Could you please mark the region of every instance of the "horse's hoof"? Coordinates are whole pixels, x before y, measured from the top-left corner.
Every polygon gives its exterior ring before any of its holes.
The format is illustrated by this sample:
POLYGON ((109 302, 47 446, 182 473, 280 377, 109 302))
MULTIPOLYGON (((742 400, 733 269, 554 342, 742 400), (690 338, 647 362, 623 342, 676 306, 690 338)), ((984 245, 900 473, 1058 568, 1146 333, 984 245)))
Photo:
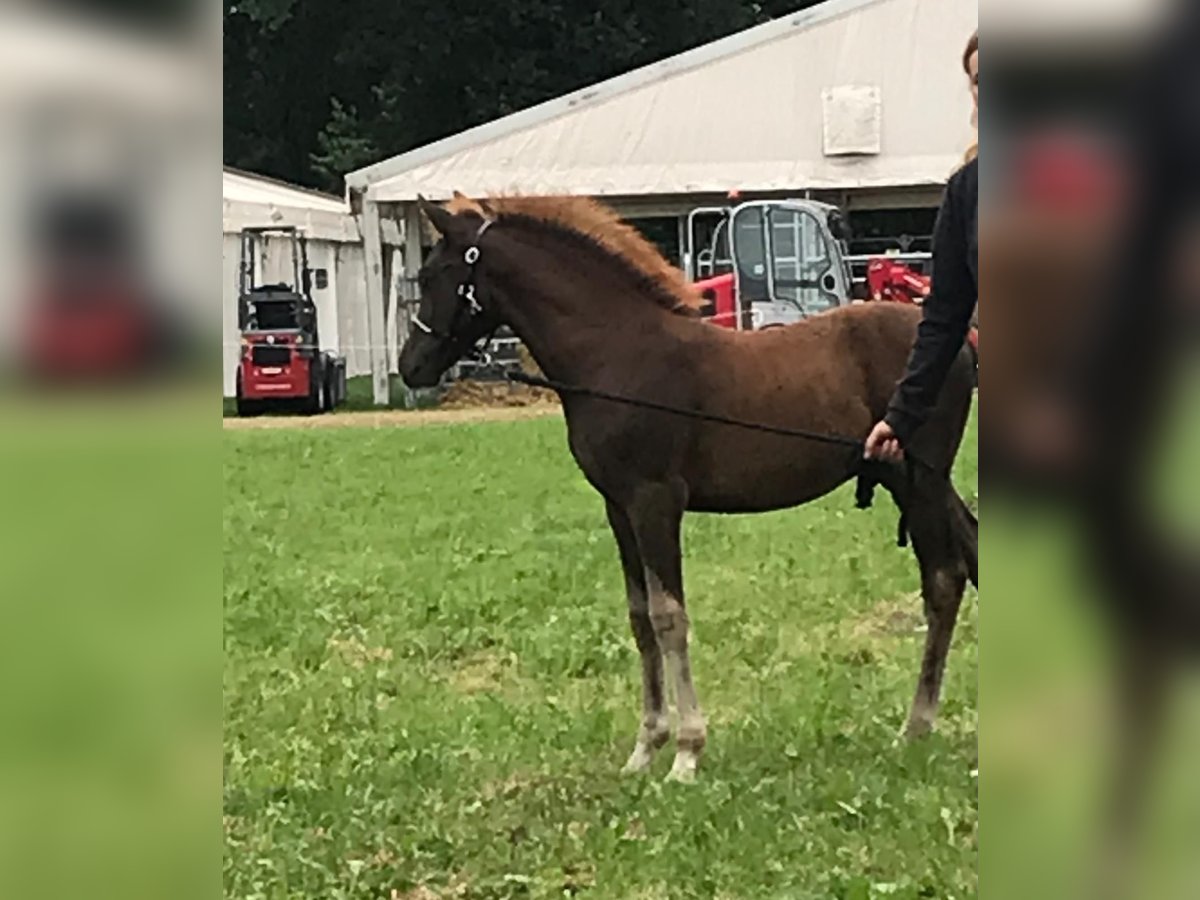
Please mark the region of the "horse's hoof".
POLYGON ((671 769, 666 778, 667 782, 674 782, 686 784, 695 783, 698 760, 694 754, 683 752, 678 752, 671 769))
POLYGON ((635 750, 634 752, 620 769, 620 774, 625 775, 640 775, 650 767, 650 755, 635 750))
POLYGON ((904 732, 904 738, 908 741, 915 741, 923 738, 929 735, 933 729, 933 721, 923 718, 911 718, 906 725, 904 732))
POLYGON ((652 762, 653 756, 651 751, 644 747, 639 745, 634 750, 621 770, 621 774, 630 775, 641 774, 645 772, 649 769, 652 762))

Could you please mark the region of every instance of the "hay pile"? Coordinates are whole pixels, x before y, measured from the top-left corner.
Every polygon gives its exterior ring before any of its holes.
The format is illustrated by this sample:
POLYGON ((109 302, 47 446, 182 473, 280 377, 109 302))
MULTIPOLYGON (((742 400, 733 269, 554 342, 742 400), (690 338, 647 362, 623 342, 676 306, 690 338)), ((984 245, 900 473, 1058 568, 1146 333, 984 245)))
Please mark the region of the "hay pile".
MULTIPOLYGON (((438 407, 448 409, 463 409, 487 407, 524 407, 559 404, 558 398, 554 391, 501 381, 464 379, 451 384, 442 397, 438 407)), ((523 346, 517 348, 522 370, 531 375, 541 375, 540 369, 523 346)))
POLYGON ((463 379, 452 384, 446 391, 438 405, 444 409, 462 409, 486 407, 524 407, 542 405, 557 404, 558 397, 551 391, 500 381, 486 381, 463 379))

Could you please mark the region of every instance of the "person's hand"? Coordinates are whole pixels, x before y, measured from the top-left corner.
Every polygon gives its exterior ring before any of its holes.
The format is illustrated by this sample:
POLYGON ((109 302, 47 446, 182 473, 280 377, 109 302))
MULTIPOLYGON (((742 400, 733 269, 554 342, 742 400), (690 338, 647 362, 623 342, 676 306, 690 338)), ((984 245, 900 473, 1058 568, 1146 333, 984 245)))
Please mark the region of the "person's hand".
POLYGON ((884 461, 897 462, 903 460, 903 449, 891 426, 884 421, 880 421, 874 427, 864 443, 864 458, 884 461))

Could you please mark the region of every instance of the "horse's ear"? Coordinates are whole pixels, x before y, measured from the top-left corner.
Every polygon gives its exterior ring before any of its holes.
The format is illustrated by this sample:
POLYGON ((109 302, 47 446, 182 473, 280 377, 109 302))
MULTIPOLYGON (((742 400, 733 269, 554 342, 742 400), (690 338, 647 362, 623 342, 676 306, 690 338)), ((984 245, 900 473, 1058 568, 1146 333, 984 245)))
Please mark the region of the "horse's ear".
POLYGON ((454 227, 455 217, 449 212, 439 205, 432 203, 425 198, 419 195, 417 199, 420 210, 424 213, 434 228, 443 236, 448 236, 454 227))
POLYGON ((474 200, 456 189, 453 193, 453 200, 457 207, 461 211, 477 211, 486 218, 496 218, 496 211, 491 202, 485 198, 474 200))

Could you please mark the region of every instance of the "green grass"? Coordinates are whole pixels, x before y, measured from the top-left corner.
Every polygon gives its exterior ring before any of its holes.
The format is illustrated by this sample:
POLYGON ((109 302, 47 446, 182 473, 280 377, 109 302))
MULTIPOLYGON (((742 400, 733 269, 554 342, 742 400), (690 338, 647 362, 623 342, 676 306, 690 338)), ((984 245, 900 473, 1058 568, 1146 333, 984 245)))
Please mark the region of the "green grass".
MULTIPOLYGON (((497 898, 963 898, 976 894, 976 603, 970 594, 949 662, 940 731, 914 747, 896 742, 913 688, 922 642, 915 562, 895 544, 896 512, 882 491, 873 511, 855 511, 850 486, 797 511, 749 517, 690 517, 685 528, 695 681, 709 721, 709 745, 695 786, 664 784, 672 753, 664 750, 649 777, 620 777, 639 716, 640 682, 616 555, 599 498, 574 468, 560 419, 413 429, 268 430, 225 434, 225 881, 227 897, 497 898)), ((973 503, 975 476, 973 443, 955 478, 973 503)))
MULTIPOLYGON (((344 404, 338 407, 338 411, 367 411, 379 409, 374 402, 372 378, 368 376, 356 376, 347 379, 347 396, 344 404)), ((389 375, 390 393, 390 403, 384 408, 393 409, 410 409, 408 391, 399 375, 389 375)), ((436 405, 438 390, 428 390, 412 393, 412 408, 423 408, 436 405)))

